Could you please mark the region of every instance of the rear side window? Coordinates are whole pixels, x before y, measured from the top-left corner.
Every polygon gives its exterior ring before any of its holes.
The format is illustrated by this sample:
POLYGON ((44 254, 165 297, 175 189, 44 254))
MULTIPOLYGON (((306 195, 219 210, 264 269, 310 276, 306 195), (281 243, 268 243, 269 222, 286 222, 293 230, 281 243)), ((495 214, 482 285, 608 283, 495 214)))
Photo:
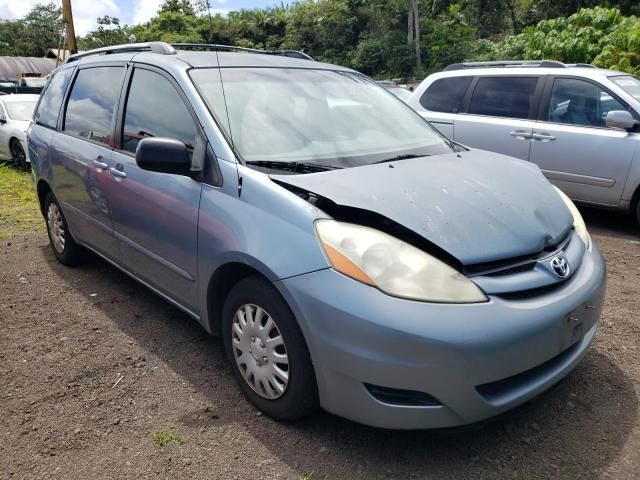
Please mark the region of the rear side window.
POLYGON ((122 75, 124 71, 123 67, 108 66, 83 69, 79 71, 72 87, 67 106, 63 130, 68 133, 94 141, 112 146, 112 127, 115 108, 120 92, 122 75))
POLYGON ((159 137, 175 139, 184 142, 191 151, 195 145, 198 130, 192 116, 177 90, 166 78, 159 74, 148 70, 138 68, 134 72, 127 100, 122 137, 122 149, 134 153, 140 140, 146 137, 159 137))
POLYGON ((531 105, 538 80, 538 77, 485 77, 479 79, 472 95, 468 110, 468 114, 473 114, 500 117, 528 119, 531 105))
POLYGON ((73 71, 72 67, 58 72, 54 75, 41 98, 35 118, 35 123, 51 128, 56 128, 58 116, 65 92, 73 71))
POLYGON ((436 112, 453 113, 458 113, 462 101, 473 77, 467 76, 455 77, 445 78, 437 80, 427 88, 420 100, 421 105, 427 110, 436 112))

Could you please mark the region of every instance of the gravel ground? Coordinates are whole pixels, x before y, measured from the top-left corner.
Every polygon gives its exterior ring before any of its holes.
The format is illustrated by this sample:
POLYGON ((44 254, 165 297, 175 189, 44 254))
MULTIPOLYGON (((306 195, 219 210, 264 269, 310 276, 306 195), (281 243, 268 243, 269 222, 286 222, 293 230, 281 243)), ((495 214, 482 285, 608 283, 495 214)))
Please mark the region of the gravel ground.
POLYGON ((43 228, 30 232, 18 232, 0 241, 0 478, 127 478, 288 479, 397 478, 469 479, 502 478, 589 478, 640 479, 640 432, 638 405, 640 382, 640 234, 628 217, 604 212, 584 211, 586 219, 608 262, 609 284, 602 324, 594 344, 581 364, 562 384, 524 407, 487 424, 470 429, 433 432, 385 431, 364 427, 321 412, 302 422, 283 425, 258 414, 239 392, 223 354, 221 342, 208 336, 194 321, 97 258, 79 268, 69 269, 56 263, 43 228), (182 441, 159 445, 169 432, 182 441))

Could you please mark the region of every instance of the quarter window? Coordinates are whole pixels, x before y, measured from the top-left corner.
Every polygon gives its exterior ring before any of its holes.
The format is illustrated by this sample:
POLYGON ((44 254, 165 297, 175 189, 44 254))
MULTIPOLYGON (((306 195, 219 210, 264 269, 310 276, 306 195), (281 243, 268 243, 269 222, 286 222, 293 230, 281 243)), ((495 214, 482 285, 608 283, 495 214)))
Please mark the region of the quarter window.
POLYGON ((95 67, 80 70, 72 87, 67 106, 63 130, 68 133, 94 141, 112 146, 112 128, 114 113, 121 86, 121 81, 124 67, 95 67))
POLYGON ((195 145, 198 130, 192 116, 178 92, 170 82, 160 74, 144 69, 135 69, 128 97, 122 136, 122 149, 134 153, 140 140, 146 137, 160 137, 181 140, 191 151, 195 145))
POLYGON ((536 77, 486 77, 480 78, 473 92, 467 113, 473 114, 500 117, 525 119, 529 118, 530 109, 538 80, 536 77))
POLYGON ((472 79, 470 76, 460 76, 440 79, 431 84, 422 96, 420 100, 421 105, 427 110, 436 112, 453 113, 458 113, 462 101, 472 79))
POLYGON ((55 73, 45 90, 40 101, 34 123, 56 129, 58 117, 66 89, 73 72, 72 67, 55 73))
POLYGON ((561 78, 554 80, 548 112, 548 121, 558 123, 597 127, 605 127, 608 112, 616 110, 628 110, 621 103, 607 92, 593 83, 577 79, 561 78))

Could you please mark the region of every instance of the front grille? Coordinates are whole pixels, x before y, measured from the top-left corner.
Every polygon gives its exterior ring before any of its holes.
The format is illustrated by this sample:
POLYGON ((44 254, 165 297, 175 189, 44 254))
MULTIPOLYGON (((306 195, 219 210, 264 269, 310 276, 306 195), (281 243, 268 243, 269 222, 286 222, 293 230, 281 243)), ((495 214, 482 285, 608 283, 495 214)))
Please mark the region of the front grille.
POLYGON ((581 342, 578 341, 555 357, 533 368, 510 377, 493 382, 477 386, 476 389, 481 396, 486 400, 490 402, 497 402, 501 399, 538 380, 553 372, 564 364, 566 360, 572 356, 579 348, 581 342))
POLYGON ((470 277, 487 275, 488 276, 501 276, 524 272, 534 268, 535 264, 539 261, 565 249, 571 240, 573 233, 573 229, 570 229, 562 239, 554 244, 546 247, 541 251, 528 255, 502 260, 481 263, 464 266, 463 272, 466 276, 470 277))
POLYGON ((493 294, 496 296, 506 300, 523 300, 536 297, 550 293, 558 289, 564 285, 564 282, 559 282, 553 284, 541 287, 525 290, 514 292, 509 292, 497 294, 493 294))
POLYGON ((373 385, 365 383, 364 385, 368 392, 377 400, 386 404, 404 406, 441 406, 441 403, 433 397, 423 392, 391 388, 373 385))

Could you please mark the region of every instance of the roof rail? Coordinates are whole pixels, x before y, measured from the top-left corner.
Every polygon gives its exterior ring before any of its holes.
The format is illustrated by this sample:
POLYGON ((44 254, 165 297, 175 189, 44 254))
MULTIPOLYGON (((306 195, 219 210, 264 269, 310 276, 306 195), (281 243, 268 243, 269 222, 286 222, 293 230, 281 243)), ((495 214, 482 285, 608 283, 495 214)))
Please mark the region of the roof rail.
POLYGON ((158 42, 134 43, 117 45, 98 48, 78 53, 70 56, 64 63, 69 63, 85 57, 96 55, 103 55, 128 52, 136 52, 149 51, 164 55, 171 55, 176 53, 176 51, 169 43, 157 41, 158 42))
POLYGON ((523 61, 498 61, 476 62, 467 62, 451 64, 445 67, 443 71, 447 71, 467 69, 478 68, 487 68, 496 67, 500 68, 517 67, 527 67, 550 68, 564 68, 568 66, 563 63, 553 60, 527 60, 523 61))
POLYGON ((295 50, 264 50, 252 48, 234 46, 218 44, 179 43, 174 43, 171 46, 178 50, 209 51, 234 51, 261 54, 276 55, 307 60, 313 60, 313 58, 307 54, 303 52, 295 50))
POLYGON ((594 65, 586 63, 577 63, 573 64, 566 64, 567 67, 571 67, 590 68, 598 68, 594 66, 594 65))

